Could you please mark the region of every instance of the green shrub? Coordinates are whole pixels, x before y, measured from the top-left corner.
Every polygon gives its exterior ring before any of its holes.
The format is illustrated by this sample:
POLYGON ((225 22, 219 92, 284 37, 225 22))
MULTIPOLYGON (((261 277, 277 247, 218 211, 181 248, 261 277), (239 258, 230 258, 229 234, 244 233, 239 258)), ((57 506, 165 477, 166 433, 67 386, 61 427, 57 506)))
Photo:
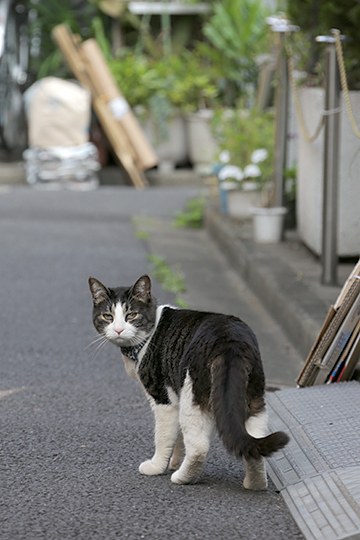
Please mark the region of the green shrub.
POLYGON ((360 72, 359 68, 360 48, 359 30, 360 26, 360 3, 353 0, 322 0, 321 2, 317 0, 288 0, 287 12, 293 23, 299 25, 304 36, 302 43, 310 43, 310 47, 307 60, 304 66, 307 72, 310 77, 316 75, 319 70, 319 59, 324 46, 315 42, 315 36, 324 34, 326 35, 330 34, 332 28, 337 28, 345 35, 347 39, 343 46, 345 61, 348 77, 349 87, 353 89, 360 89, 360 72))

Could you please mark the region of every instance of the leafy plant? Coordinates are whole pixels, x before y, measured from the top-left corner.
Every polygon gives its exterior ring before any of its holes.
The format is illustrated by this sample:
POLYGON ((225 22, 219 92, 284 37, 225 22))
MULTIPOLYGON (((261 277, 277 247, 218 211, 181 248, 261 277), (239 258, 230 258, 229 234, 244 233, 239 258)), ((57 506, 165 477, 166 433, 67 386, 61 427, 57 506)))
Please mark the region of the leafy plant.
POLYGON ((302 42, 310 44, 310 48, 307 62, 304 66, 310 78, 318 73, 318 65, 321 52, 323 48, 319 44, 315 43, 315 37, 322 34, 329 35, 331 28, 338 28, 346 36, 346 40, 344 44, 344 53, 349 85, 352 89, 356 89, 360 88, 360 74, 358 66, 360 54, 359 28, 360 26, 360 4, 351 0, 323 0, 320 2, 316 0, 288 0, 287 7, 287 12, 293 23, 300 26, 303 37, 302 42))
POLYGON ((202 66, 202 60, 197 54, 184 49, 181 55, 172 55, 158 59, 151 58, 143 54, 137 54, 129 50, 125 50, 116 58, 110 60, 109 64, 113 75, 124 95, 132 106, 141 106, 152 109, 151 102, 160 101, 163 108, 166 102, 169 108, 186 111, 192 111, 209 104, 216 99, 218 92, 215 79, 202 66))
POLYGON ((94 29, 92 26, 92 22, 99 12, 95 6, 89 1, 79 10, 74 9, 73 0, 63 0, 60 2, 57 0, 29 0, 30 7, 34 14, 34 19, 32 23, 32 33, 40 43, 39 49, 40 53, 38 58, 33 59, 33 63, 37 78, 41 78, 50 75, 65 76, 69 74, 60 52, 56 47, 51 36, 52 29, 59 24, 66 24, 74 34, 79 34, 85 39, 94 36, 94 29))
POLYGON ((190 112, 216 103, 218 92, 215 79, 210 71, 202 67, 204 60, 197 54, 184 49, 180 55, 171 55, 157 59, 151 58, 143 54, 137 54, 129 50, 122 51, 118 58, 109 61, 109 65, 113 75, 120 89, 132 107, 137 107, 138 114, 147 117, 151 116, 155 137, 159 142, 165 140, 168 135, 168 123, 172 116, 179 112, 190 112))
POLYGON ((235 94, 245 96, 252 92, 257 80, 257 70, 256 57, 267 49, 268 30, 266 24, 267 9, 264 7, 264 3, 257 0, 222 0, 214 3, 213 14, 204 27, 204 33, 214 50, 207 50, 212 58, 212 62, 216 65, 224 85, 224 93, 231 97, 235 94), (226 83, 233 85, 232 91, 226 88, 226 83))
POLYGON ((176 227, 183 228, 188 228, 199 229, 203 227, 204 223, 205 202, 205 198, 195 198, 189 200, 186 204, 184 209, 182 212, 178 212, 175 217, 174 224, 176 227))
POLYGON ((260 189, 270 185, 273 175, 275 122, 273 111, 262 111, 255 108, 247 109, 241 107, 232 111, 217 111, 214 117, 213 124, 213 130, 220 150, 220 154, 225 151, 228 155, 227 159, 230 164, 238 167, 244 170, 249 165, 253 163, 253 155, 255 151, 261 149, 266 150, 267 155, 261 164, 261 175, 252 177, 260 189))
POLYGON ((165 290, 173 293, 176 295, 175 302, 180 307, 186 307, 187 305, 183 298, 181 298, 180 293, 186 292, 186 289, 184 277, 181 271, 177 268, 171 268, 163 257, 151 253, 148 258, 153 267, 153 274, 157 280, 165 290))

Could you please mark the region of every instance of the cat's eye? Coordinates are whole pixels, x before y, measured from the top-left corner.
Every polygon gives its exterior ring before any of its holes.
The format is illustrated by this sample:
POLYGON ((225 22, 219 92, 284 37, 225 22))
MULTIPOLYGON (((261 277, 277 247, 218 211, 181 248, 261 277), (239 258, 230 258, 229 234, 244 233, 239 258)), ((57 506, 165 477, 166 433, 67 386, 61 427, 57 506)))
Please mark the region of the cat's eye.
POLYGON ((126 320, 130 320, 130 321, 135 319, 137 318, 139 314, 136 312, 131 312, 127 314, 126 319, 126 320))
POLYGON ((108 322, 112 322, 113 320, 113 315, 110 313, 103 313, 102 316, 104 320, 108 322))

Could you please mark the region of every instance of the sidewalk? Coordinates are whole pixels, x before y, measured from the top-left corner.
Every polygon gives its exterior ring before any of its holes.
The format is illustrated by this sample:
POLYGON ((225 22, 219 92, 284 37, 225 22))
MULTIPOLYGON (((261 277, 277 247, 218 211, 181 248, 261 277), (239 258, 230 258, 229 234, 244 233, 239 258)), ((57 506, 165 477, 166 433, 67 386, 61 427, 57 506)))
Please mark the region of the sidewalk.
MULTIPOLYGON (((360 421, 358 412, 360 408, 360 383, 355 381, 338 384, 316 386, 305 388, 291 388, 267 394, 271 429, 283 429, 290 434, 291 440, 287 447, 268 460, 270 476, 282 495, 297 524, 306 539, 329 540, 349 538, 360 539, 360 421)), ((304 361, 319 330, 328 309, 335 301, 343 284, 354 266, 353 262, 338 265, 339 287, 327 287, 320 284, 321 268, 319 260, 302 245, 294 232, 287 233, 284 243, 273 245, 254 244, 251 235, 251 225, 229 219, 212 206, 208 209, 206 217, 207 229, 234 268, 245 280, 274 318, 278 321, 302 356, 304 361)))

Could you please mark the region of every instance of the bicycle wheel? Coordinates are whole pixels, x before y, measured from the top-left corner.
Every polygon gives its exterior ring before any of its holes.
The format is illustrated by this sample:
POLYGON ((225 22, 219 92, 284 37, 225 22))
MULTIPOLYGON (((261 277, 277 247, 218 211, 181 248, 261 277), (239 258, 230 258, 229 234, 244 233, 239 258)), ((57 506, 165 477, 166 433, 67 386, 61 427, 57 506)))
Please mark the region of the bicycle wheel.
POLYGON ((26 77, 20 63, 20 38, 19 29, 15 7, 11 7, 7 19, 5 33, 5 40, 3 56, 0 60, 0 136, 3 147, 9 151, 18 151, 26 148, 27 138, 27 133, 22 94, 21 87, 26 77))

